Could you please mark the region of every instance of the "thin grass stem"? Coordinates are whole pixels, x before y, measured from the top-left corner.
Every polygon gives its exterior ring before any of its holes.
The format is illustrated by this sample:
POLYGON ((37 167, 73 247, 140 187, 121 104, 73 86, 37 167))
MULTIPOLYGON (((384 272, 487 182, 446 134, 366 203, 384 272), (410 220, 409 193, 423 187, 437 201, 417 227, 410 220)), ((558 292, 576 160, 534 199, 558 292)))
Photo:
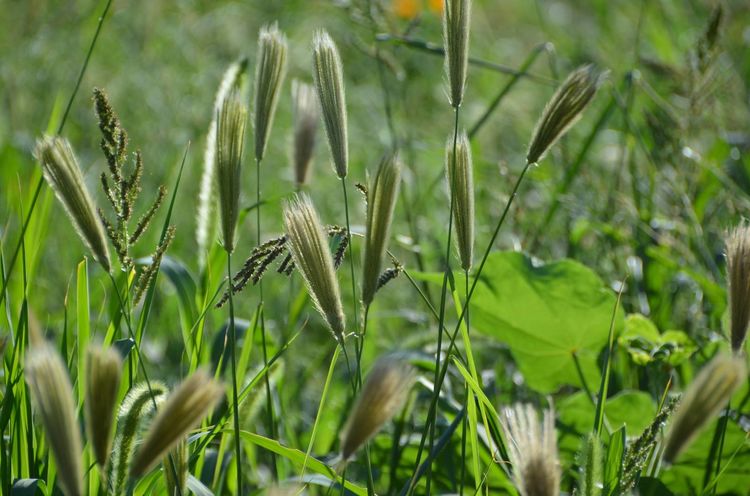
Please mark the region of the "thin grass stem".
POLYGON ((229 287, 229 334, 232 345, 231 352, 232 395, 232 403, 234 436, 237 494, 242 495, 242 483, 241 446, 239 416, 238 387, 237 377, 236 354, 237 343, 232 288, 231 254, 227 249, 227 275, 229 287))

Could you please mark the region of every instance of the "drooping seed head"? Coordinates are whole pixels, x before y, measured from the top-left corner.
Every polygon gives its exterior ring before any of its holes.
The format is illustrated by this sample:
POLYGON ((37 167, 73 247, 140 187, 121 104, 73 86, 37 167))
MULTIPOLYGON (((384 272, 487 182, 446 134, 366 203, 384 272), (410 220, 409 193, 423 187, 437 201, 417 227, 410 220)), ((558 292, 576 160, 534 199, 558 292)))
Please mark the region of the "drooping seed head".
POLYGON ((671 426, 666 437, 663 458, 666 463, 673 463, 682 451, 688 446, 701 431, 705 425, 716 417, 720 410, 726 406, 732 395, 744 382, 746 375, 746 368, 744 358, 721 353, 704 366, 687 389, 674 415, 671 426))
POLYGON ((254 117, 255 129, 255 158, 259 161, 263 159, 274 117, 286 70, 287 52, 287 38, 278 28, 277 23, 262 27, 259 33, 255 81, 255 113, 254 117))
POLYGON ((119 353, 113 348, 102 348, 97 346, 88 348, 87 360, 85 402, 87 434, 97 462, 101 468, 105 467, 110 456, 115 413, 122 369, 122 359, 119 353))
POLYGON ((151 425, 130 466, 130 475, 131 479, 139 478, 152 468, 205 417, 209 414, 224 394, 224 387, 205 371, 198 370, 179 385, 159 409, 151 425))
POLYGON ((199 266, 203 267, 205 263, 205 257, 208 250, 208 244, 213 241, 216 231, 215 224, 216 208, 215 189, 217 116, 225 99, 230 90, 237 90, 242 96, 244 83, 246 77, 248 61, 245 57, 229 66, 225 72, 216 94, 213 109, 213 116, 208 130, 204 152, 203 167, 198 198, 198 206, 196 224, 196 238, 198 249, 199 266))
POLYGON ((467 76, 469 40, 470 36, 471 0, 445 0, 443 12, 443 34, 445 49, 445 69, 449 86, 449 101, 454 108, 458 108, 462 102, 465 90, 467 76))
POLYGON ((238 91, 230 90, 222 103, 217 116, 216 168, 223 242, 225 250, 230 253, 234 250, 236 228, 239 212, 240 177, 241 173, 247 109, 241 100, 238 91))
POLYGON ((284 205, 284 222, 287 238, 287 246, 293 258, 296 267, 304 279, 310 296, 316 308, 323 317, 336 339, 343 343, 345 328, 345 320, 339 286, 327 237, 322 224, 309 196, 303 193, 284 205))
POLYGON ((742 349, 747 333, 748 325, 750 321, 750 227, 745 224, 738 226, 727 236, 726 243, 727 270, 728 274, 731 324, 731 344, 733 352, 738 352, 742 349))
POLYGON ((363 261, 362 294, 363 303, 368 306, 372 303, 377 288, 390 235, 392 220, 400 185, 401 165, 397 155, 393 153, 382 158, 376 173, 368 186, 368 197, 365 242, 363 261))
POLYGON ((558 496, 560 492, 560 481, 561 477, 554 424, 554 412, 546 409, 543 414, 543 421, 539 423, 537 411, 531 404, 517 404, 504 410, 504 421, 502 425, 509 456, 513 471, 513 481, 521 496, 558 496))
POLYGON ((295 183, 297 188, 308 183, 310 167, 316 143, 316 137, 317 129, 320 118, 320 108, 314 87, 294 79, 292 83, 293 116, 294 124, 293 145, 292 149, 295 183))
POLYGON ((34 155, 41 164, 45 180, 55 193, 56 197, 63 205, 79 236, 92 253, 93 257, 109 273, 111 265, 105 233, 94 204, 85 185, 81 171, 71 146, 65 138, 45 136, 37 141, 34 155))
POLYGON ((571 73, 561 85, 546 106, 536 126, 527 155, 527 163, 536 163, 541 160, 548 150, 581 116, 583 111, 593 98, 607 73, 599 73, 593 65, 586 65, 578 68, 571 73))
POLYGON ((73 393, 67 369, 61 357, 53 347, 44 343, 32 347, 26 356, 24 374, 34 403, 37 416, 42 422, 50 450, 53 455, 57 468, 58 482, 66 496, 76 496, 83 495, 82 446, 73 397, 73 393))
POLYGON ((340 178, 346 177, 348 169, 347 117, 342 63, 336 45, 327 32, 323 30, 315 32, 313 40, 313 76, 319 99, 330 150, 332 155, 335 171, 340 178))
POLYGON ((465 132, 461 132, 456 141, 455 155, 453 148, 453 137, 449 138, 446 144, 445 158, 447 179, 454 199, 454 212, 453 216, 456 235, 456 244, 462 268, 467 271, 471 268, 473 260, 474 230, 475 217, 474 200, 473 165, 470 144, 465 132))
POLYGON ((408 364, 393 357, 385 357, 378 360, 369 374, 352 409, 341 436, 341 458, 345 462, 403 408, 416 376, 414 369, 408 364))

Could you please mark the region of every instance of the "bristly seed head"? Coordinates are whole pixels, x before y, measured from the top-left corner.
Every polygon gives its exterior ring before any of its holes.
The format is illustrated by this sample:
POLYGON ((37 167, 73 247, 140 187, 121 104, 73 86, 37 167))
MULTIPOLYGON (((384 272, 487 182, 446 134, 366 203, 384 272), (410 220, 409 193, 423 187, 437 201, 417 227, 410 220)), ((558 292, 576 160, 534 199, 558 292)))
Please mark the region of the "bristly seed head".
POLYGON ((396 153, 392 153, 382 158, 374 178, 368 186, 368 196, 365 242, 363 258, 362 299, 365 306, 371 305, 378 287, 378 282, 381 272, 384 256, 387 249, 392 221, 400 184, 401 164, 396 153))
POLYGON ((456 244, 462 268, 467 271, 471 269, 473 258, 475 211, 474 210, 474 191, 472 158, 470 144, 465 132, 461 132, 458 136, 456 143, 455 156, 453 148, 453 137, 449 138, 446 144, 445 157, 447 179, 454 198, 454 212, 453 219, 455 224, 456 244))
POLYGON ((232 89, 227 94, 219 110, 217 117, 216 162, 217 168, 216 172, 219 196, 219 208, 221 217, 222 237, 225 250, 230 253, 234 250, 235 236, 239 210, 240 179, 242 164, 247 108, 241 101, 240 94, 236 89, 232 89))
POLYGON ((294 169, 295 186, 299 188, 308 183, 310 167, 316 143, 316 136, 320 115, 320 108, 314 87, 295 79, 292 83, 292 95, 294 128, 292 154, 294 169))
POLYGON ((383 426, 387 422, 403 408, 416 376, 414 369, 407 363, 393 357, 385 357, 378 360, 370 372, 346 423, 341 436, 341 453, 342 461, 346 462, 357 450, 377 433, 383 426))
POLYGON ((536 126, 527 155, 527 162, 531 164, 538 163, 549 149, 580 117, 583 111, 593 98, 605 78, 607 73, 598 73, 593 65, 586 65, 578 68, 571 73, 561 85, 546 106, 536 126))
POLYGON ((472 0, 445 0, 443 16, 443 34, 445 49, 445 69, 449 85, 449 97, 450 103, 454 108, 458 108, 462 102, 465 90, 467 75, 470 29, 471 8, 472 0))
POLYGON ((316 308, 324 318, 329 328, 339 342, 343 343, 345 330, 345 320, 339 286, 327 237, 319 217, 309 197, 305 194, 300 194, 284 205, 284 223, 287 236, 287 245, 296 266, 305 281, 310 296, 316 308))
POLYGON ((44 178, 64 207, 78 234, 92 253, 95 259, 109 273, 111 265, 105 233, 94 203, 90 196, 83 179, 82 173, 70 144, 65 138, 45 136, 37 141, 34 155, 42 166, 44 178))
POLYGON ((255 113, 254 117, 255 129, 255 158, 259 161, 263 159, 278 102, 286 71, 287 51, 287 38, 278 28, 278 24, 274 23, 262 27, 259 33, 256 65, 255 86, 255 113))
POLYGON ((336 173, 341 178, 347 177, 348 167, 347 117, 342 63, 336 46, 334 42, 325 30, 315 32, 313 40, 313 76, 319 99, 329 145, 336 173))
POLYGON ((122 359, 119 353, 112 347, 105 348, 95 346, 88 348, 87 361, 85 400, 87 433, 98 465, 104 470, 110 455, 114 421, 122 369, 122 359))
POLYGON ((727 269, 729 284, 731 327, 731 342, 732 350, 736 353, 741 351, 747 334, 748 325, 750 321, 750 228, 746 223, 738 226, 727 235, 726 242, 727 269))
POLYGON ((721 409, 725 407, 735 391, 741 386, 746 377, 745 358, 721 353, 704 366, 687 389, 676 411, 664 445, 663 458, 666 463, 672 463, 700 432, 707 423, 714 419, 721 409))

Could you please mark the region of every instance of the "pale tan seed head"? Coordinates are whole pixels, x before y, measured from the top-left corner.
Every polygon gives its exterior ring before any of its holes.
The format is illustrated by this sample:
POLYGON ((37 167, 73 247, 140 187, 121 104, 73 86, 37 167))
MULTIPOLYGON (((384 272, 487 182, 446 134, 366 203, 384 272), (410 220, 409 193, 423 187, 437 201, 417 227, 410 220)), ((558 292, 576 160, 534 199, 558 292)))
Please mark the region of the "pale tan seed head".
POLYGON ((316 142, 317 129, 320 118, 320 107, 314 87, 294 79, 292 84, 293 118, 294 124, 292 154, 292 159, 294 170, 295 185, 298 189, 309 181, 309 173, 316 142))
POLYGON ((341 458, 345 462, 403 408, 416 377, 415 371, 408 363, 393 357, 385 357, 378 360, 370 372, 351 411, 341 436, 341 458))
POLYGON ((535 128, 527 155, 527 163, 538 163, 551 147, 581 116, 583 111, 593 98, 607 74, 598 72, 593 65, 586 65, 578 68, 571 73, 560 86, 546 106, 535 128))
POLYGON ((388 245, 393 215, 399 191, 401 172, 401 164, 397 154, 393 153, 382 158, 375 176, 369 181, 366 226, 366 230, 364 242, 362 287, 362 299, 365 306, 369 306, 372 302, 378 287, 378 282, 381 272, 384 258, 388 245))
POLYGON ((540 424, 536 409, 532 405, 519 403, 510 408, 505 408, 503 412, 504 421, 502 425, 512 469, 514 483, 521 496, 558 496, 560 492, 560 480, 561 476, 554 423, 554 413, 551 409, 543 411, 543 419, 540 424))
POLYGON ((335 171, 340 178, 346 177, 348 170, 347 116, 342 63, 336 45, 327 32, 323 30, 315 32, 313 40, 313 76, 319 99, 330 150, 332 155, 335 171))
POLYGON ((339 286, 327 237, 322 224, 309 196, 303 193, 285 204, 283 213, 288 247, 297 268, 305 281, 311 299, 337 340, 343 342, 345 330, 345 320, 339 286))
POLYGON ((746 223, 738 226, 727 235, 726 242, 727 272, 729 283, 729 289, 731 328, 730 339, 733 352, 738 352, 742 349, 747 333, 748 325, 750 321, 750 228, 746 223))
POLYGON ((259 33, 256 65, 255 84, 255 113, 254 117, 255 129, 255 158, 259 161, 263 159, 265 152, 286 71, 287 59, 287 38, 278 28, 278 24, 274 23, 262 27, 259 33))
POLYGON ((219 110, 217 117, 216 162, 216 170, 222 231, 222 238, 225 250, 230 253, 234 250, 236 228, 239 212, 240 177, 241 175, 247 108, 242 102, 238 90, 231 89, 227 94, 219 110))
POLYGON ((689 445, 702 430, 706 424, 715 418, 722 408, 726 406, 732 395, 742 384, 746 377, 746 368, 744 358, 727 354, 720 353, 704 366, 687 389, 676 410, 666 438, 663 454, 663 460, 668 464, 674 462, 682 451, 689 445))
POLYGON ((86 424, 88 437, 97 462, 102 469, 106 466, 111 450, 115 411, 117 407, 117 399, 121 377, 122 365, 122 359, 119 353, 112 347, 104 348, 97 346, 91 346, 87 352, 86 387, 85 394, 86 424))
POLYGON ((104 229, 96 211, 95 205, 85 185, 81 171, 71 146, 66 138, 45 136, 37 140, 34 155, 42 166, 44 178, 62 204, 80 237, 91 252, 96 261, 109 273, 111 265, 104 229))
POLYGON ((471 14, 472 0, 445 0, 443 12, 443 33, 445 53, 445 67, 449 88, 449 101, 454 108, 458 108, 462 102, 465 90, 467 75, 471 14))
POLYGON ((473 166, 470 143, 465 132, 460 132, 456 141, 455 156, 453 148, 453 137, 449 138, 446 144, 445 156, 447 180, 452 192, 454 200, 454 212, 453 217, 456 235, 455 239, 462 268, 467 271, 471 268, 473 260, 474 230, 475 217, 474 202, 473 166))
POLYGON ((135 479, 140 477, 150 470, 179 442, 212 411, 214 407, 224 395, 224 387, 204 370, 198 370, 180 384, 159 408, 155 417, 150 426, 145 438, 134 457, 130 465, 130 478, 135 479))
POLYGON ((31 347, 26 356, 24 374, 34 403, 36 416, 41 420, 49 447, 52 453, 57 467, 58 483, 66 496, 76 496, 83 495, 82 444, 73 397, 73 393, 67 369, 62 358, 54 348, 46 343, 31 347))

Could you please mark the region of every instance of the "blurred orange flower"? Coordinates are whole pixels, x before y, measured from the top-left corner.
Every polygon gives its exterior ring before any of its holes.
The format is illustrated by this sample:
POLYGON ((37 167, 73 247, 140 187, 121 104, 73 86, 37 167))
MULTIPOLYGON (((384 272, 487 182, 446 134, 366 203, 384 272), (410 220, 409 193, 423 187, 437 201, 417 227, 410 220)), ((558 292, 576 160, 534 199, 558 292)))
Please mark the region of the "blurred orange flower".
POLYGON ((435 13, 442 13, 444 4, 444 0, 392 0, 392 11, 397 16, 404 19, 412 19, 425 10, 425 3, 428 10, 435 13))

